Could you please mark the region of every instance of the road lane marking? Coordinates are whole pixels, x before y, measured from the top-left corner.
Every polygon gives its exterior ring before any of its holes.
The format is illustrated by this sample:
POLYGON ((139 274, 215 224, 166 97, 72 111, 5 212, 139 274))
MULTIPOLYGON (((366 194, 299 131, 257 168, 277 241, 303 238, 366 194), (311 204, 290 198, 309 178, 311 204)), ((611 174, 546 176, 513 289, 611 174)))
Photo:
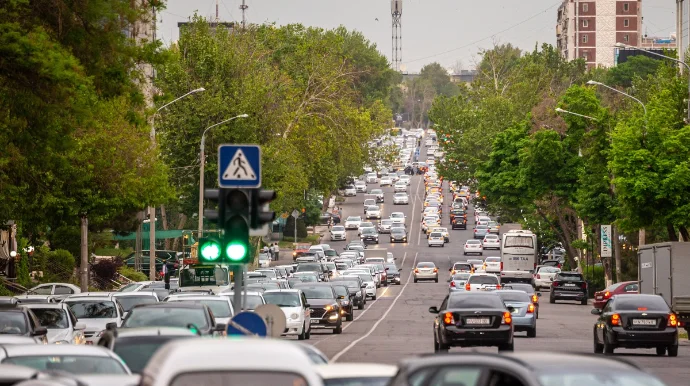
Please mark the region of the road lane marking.
MULTIPOLYGON (((372 301, 371 300, 371 305, 358 314, 353 320, 343 327, 343 331, 344 331, 351 326, 362 317, 373 307, 373 305, 381 299, 391 287, 391 285, 387 285, 381 295, 377 294, 377 299, 372 301)), ((315 346, 334 337, 339 336, 338 334, 334 334, 326 338, 318 341, 313 344, 315 346)), ((407 252, 405 252, 401 265, 401 267, 403 266, 407 256, 407 252)), ((403 288, 404 290, 404 285, 403 288)))
MULTIPOLYGON (((342 350, 334 355, 331 359, 332 362, 336 362, 339 358, 360 342, 370 336, 376 329, 380 323, 384 321, 399 299, 409 284, 413 274, 413 270, 411 269, 405 284, 398 295, 394 299, 380 319, 377 321, 367 333, 352 342, 342 350)), ((418 252, 416 252, 412 267, 416 266, 417 256, 418 258, 418 252)))

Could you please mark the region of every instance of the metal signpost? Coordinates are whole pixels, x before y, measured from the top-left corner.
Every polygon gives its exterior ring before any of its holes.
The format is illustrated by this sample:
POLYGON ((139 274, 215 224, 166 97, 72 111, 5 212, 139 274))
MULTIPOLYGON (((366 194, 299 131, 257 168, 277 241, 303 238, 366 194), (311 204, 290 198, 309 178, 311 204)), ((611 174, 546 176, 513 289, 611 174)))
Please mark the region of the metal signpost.
POLYGON ((603 258, 608 257, 612 257, 612 240, 611 236, 612 234, 612 230, 611 225, 601 225, 601 256, 603 258))
POLYGON ((227 335, 252 336, 266 337, 267 333, 267 326, 262 317, 256 313, 247 311, 248 312, 241 312, 235 315, 229 322, 227 326, 227 335))
POLYGON ((254 312, 262 318, 266 324, 267 328, 268 336, 275 337, 280 337, 286 328, 286 318, 285 314, 280 307, 274 304, 265 304, 256 308, 254 312))

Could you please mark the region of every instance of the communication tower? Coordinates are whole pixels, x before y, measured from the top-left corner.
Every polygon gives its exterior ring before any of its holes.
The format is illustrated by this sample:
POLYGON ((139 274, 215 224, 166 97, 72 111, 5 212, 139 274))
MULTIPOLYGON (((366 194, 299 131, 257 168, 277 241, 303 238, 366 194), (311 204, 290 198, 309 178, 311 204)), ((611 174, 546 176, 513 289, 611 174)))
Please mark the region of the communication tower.
POLYGON ((399 71, 401 70, 402 56, 402 36, 401 32, 402 26, 401 20, 402 12, 402 0, 391 0, 392 29, 392 57, 391 59, 394 70, 399 71))

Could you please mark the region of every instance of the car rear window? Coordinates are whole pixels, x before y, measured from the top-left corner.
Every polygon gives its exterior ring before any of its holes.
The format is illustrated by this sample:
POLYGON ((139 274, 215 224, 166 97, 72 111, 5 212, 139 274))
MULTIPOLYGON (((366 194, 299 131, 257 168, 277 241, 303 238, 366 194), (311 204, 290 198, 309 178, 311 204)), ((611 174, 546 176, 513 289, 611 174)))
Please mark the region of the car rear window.
POLYGON ((497 278, 493 276, 488 276, 481 275, 483 276, 474 276, 470 277, 468 282, 471 284, 488 285, 494 285, 498 284, 498 278, 497 278))
POLYGON ((654 311, 669 312, 670 310, 668 305, 662 297, 658 296, 641 296, 627 295, 623 297, 617 297, 614 301, 614 309, 622 311, 654 311))
POLYGON ((462 309, 503 309, 505 306, 500 297, 496 295, 468 295, 460 293, 456 296, 452 294, 449 298, 448 305, 449 309, 457 308, 462 309))
POLYGON ((576 273, 564 273, 562 272, 558 274, 558 280, 569 281, 582 281, 584 280, 582 274, 576 273))
POLYGON ((485 262, 500 262, 501 260, 501 258, 499 257, 487 257, 485 260, 485 262))
POLYGON ((417 267, 420 268, 435 268, 435 265, 433 263, 429 263, 421 262, 423 263, 418 263, 417 267))
POLYGON ((522 302, 527 303, 531 302, 530 296, 523 292, 507 292, 499 291, 498 293, 501 298, 502 298, 504 302, 522 302))

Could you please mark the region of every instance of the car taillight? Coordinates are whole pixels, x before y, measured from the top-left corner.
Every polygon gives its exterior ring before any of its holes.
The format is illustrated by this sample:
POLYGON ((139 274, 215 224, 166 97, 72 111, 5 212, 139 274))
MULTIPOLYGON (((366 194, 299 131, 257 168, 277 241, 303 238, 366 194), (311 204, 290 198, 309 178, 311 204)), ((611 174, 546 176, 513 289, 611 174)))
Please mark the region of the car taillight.
POLYGON ((679 323, 678 324, 677 316, 674 314, 669 314, 667 327, 678 327, 679 323))
POLYGON ((414 271, 416 273, 418 273, 419 271, 416 267, 414 271))
POLYGON ((535 310, 535 306, 533 304, 529 304, 527 309, 527 313, 534 313, 535 310))
POLYGON ((436 272, 434 273, 438 272, 438 268, 434 268, 434 271, 432 272, 436 272))
POLYGON ((582 289, 587 289, 587 282, 583 282, 582 289))
POLYGON ((451 271, 451 275, 453 275, 457 272, 454 270, 453 270, 451 271))
POLYGON ((611 317, 611 324, 615 326, 619 326, 621 325, 621 321, 620 316, 619 314, 613 314, 611 317))
POLYGON ((534 270, 536 271, 537 267, 537 264, 535 261, 533 269, 534 270))
POLYGON ((604 298, 608 299, 609 297, 610 299, 611 293, 608 291, 606 291, 604 294, 604 298))
POLYGON ((496 287, 497 290, 501 289, 501 285, 499 284, 497 284, 496 287))
POLYGON ((561 283, 557 281, 553 281, 552 284, 553 287, 556 287, 561 283))
POLYGON ((466 291, 470 291, 471 289, 471 287, 469 283, 466 283, 465 288, 466 291))
POLYGON ((537 274, 536 277, 537 279, 541 279, 540 274, 537 274))
POLYGON ((500 265, 500 270, 503 271, 503 262, 501 262, 500 265))
POLYGON ((475 229, 474 232, 475 233, 478 231, 475 229))
POLYGON ((451 287, 456 287, 456 285, 454 281, 451 281, 450 286, 451 287))
POLYGON ((448 325, 452 325, 455 324, 454 318, 452 313, 448 312, 447 311, 444 315, 443 322, 444 320, 444 324, 448 325))
POLYGON ((502 324, 511 324, 512 322, 512 316, 510 312, 508 311, 506 311, 503 313, 502 324))
POLYGON ((533 295, 532 296, 532 302, 534 303, 538 303, 538 299, 539 299, 537 295, 535 294, 533 295))

